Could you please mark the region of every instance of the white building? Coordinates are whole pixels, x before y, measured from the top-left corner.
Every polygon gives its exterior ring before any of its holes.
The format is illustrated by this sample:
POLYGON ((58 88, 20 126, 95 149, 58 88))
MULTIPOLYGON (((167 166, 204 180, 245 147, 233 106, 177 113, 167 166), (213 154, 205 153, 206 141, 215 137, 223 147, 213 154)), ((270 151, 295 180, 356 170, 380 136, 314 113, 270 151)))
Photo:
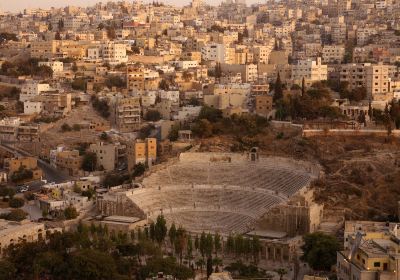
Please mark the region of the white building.
POLYGON ((166 99, 170 100, 174 103, 179 103, 180 96, 179 91, 161 91, 159 92, 161 99, 166 99))
POLYGON ((123 63, 127 63, 128 61, 128 57, 126 51, 126 45, 124 44, 112 42, 106 42, 101 45, 101 55, 105 63, 109 63, 111 65, 117 65, 123 63))
POLYGON ((30 100, 38 95, 43 92, 51 90, 50 89, 50 85, 48 84, 42 84, 37 82, 31 81, 29 81, 23 85, 21 89, 20 97, 20 101, 23 102, 30 100))
POLYGON ((297 64, 292 66, 292 78, 293 82, 297 84, 302 84, 303 77, 307 85, 314 83, 312 82, 327 80, 327 75, 328 71, 327 69, 327 65, 323 65, 320 57, 315 60, 310 59, 304 60, 300 60, 297 64))
POLYGON ((177 68, 185 70, 191 68, 197 68, 199 65, 198 61, 173 61, 172 60, 171 65, 177 68))
POLYGON ((25 101, 24 104, 24 113, 25 115, 40 114, 43 110, 43 103, 39 101, 25 101))
POLYGON ((48 62, 39 62, 38 65, 41 66, 46 66, 50 67, 53 71, 54 74, 58 74, 63 72, 64 68, 63 62, 57 61, 50 61, 48 62))
POLYGON ((231 56, 232 49, 234 53, 234 49, 225 46, 224 44, 211 43, 201 48, 201 52, 202 60, 209 61, 215 61, 221 63, 230 63, 232 59, 232 54, 231 56))

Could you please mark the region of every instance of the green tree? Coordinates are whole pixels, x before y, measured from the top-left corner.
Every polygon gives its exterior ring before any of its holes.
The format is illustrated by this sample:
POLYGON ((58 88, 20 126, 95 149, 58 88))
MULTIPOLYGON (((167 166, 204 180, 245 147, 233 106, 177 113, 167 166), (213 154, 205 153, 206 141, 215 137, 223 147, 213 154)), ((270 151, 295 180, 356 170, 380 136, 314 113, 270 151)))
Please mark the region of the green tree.
POLYGON ((83 250, 79 250, 73 253, 69 259, 68 257, 68 269, 66 269, 67 274, 65 276, 66 279, 78 279, 82 280, 101 279, 117 279, 118 275, 116 265, 114 259, 108 254, 94 250, 85 249, 83 250))
POLYGON ((213 125, 206 119, 200 119, 193 125, 192 130, 193 134, 198 137, 205 138, 207 138, 213 135, 213 125))
POLYGON ((280 75, 279 71, 277 77, 274 87, 274 92, 273 101, 276 103, 281 100, 283 99, 283 88, 280 76, 280 75))
POLYGON ((1 260, 0 263, 0 280, 5 280, 16 279, 16 272, 17 272, 15 267, 14 264, 6 260, 1 260))
POLYGON ((155 110, 148 110, 145 115, 144 119, 148 121, 154 121, 152 122, 159 121, 161 119, 161 115, 159 111, 155 110))
POLYGON ((97 162, 97 157, 96 153, 91 152, 87 152, 84 156, 83 158, 82 165, 82 169, 85 171, 92 172, 96 170, 97 162))
POLYGON ((78 213, 75 207, 71 206, 67 207, 64 211, 64 215, 66 219, 66 220, 70 220, 74 219, 78 217, 78 213))
POLYGON ((169 230, 168 235, 170 242, 173 245, 175 242, 177 232, 176 228, 175 223, 172 223, 172 224, 169 230))
POLYGON ((210 276, 213 272, 212 258, 210 255, 207 259, 207 265, 206 263, 207 273, 207 278, 208 280, 210 276))
POLYGON ((194 244, 196 251, 198 251, 200 247, 200 243, 198 235, 196 235, 194 244))
POLYGON ((134 177, 134 178, 142 176, 145 172, 146 171, 146 167, 143 163, 139 163, 135 165, 133 169, 132 177, 134 177))
POLYGON ((218 252, 220 251, 222 246, 221 242, 221 238, 219 234, 217 232, 214 236, 214 247, 216 256, 218 256, 218 252))
POLYGON ((166 221, 163 215, 159 215, 157 218, 155 226, 155 238, 159 245, 164 241, 167 234, 167 230, 166 221))
POLYGON ((336 238, 332 236, 319 232, 308 234, 303 237, 304 245, 301 247, 303 251, 303 255, 301 259, 309 264, 312 269, 316 270, 322 270, 329 271, 336 262, 336 253, 339 249, 339 244, 336 238))
POLYGON ((176 124, 172 126, 169 132, 169 133, 168 137, 170 141, 174 141, 178 140, 179 136, 180 125, 178 124, 176 124))
POLYGON ((204 260, 204 257, 207 251, 207 240, 205 232, 202 232, 201 236, 200 237, 200 242, 199 246, 200 252, 204 260))
POLYGON ((187 235, 185 230, 181 227, 179 227, 176 233, 176 236, 174 244, 175 253, 178 254, 180 262, 182 265, 183 253, 187 244, 187 235))
POLYGON ((187 253, 189 260, 191 260, 193 256, 193 243, 191 235, 188 235, 187 240, 187 253))

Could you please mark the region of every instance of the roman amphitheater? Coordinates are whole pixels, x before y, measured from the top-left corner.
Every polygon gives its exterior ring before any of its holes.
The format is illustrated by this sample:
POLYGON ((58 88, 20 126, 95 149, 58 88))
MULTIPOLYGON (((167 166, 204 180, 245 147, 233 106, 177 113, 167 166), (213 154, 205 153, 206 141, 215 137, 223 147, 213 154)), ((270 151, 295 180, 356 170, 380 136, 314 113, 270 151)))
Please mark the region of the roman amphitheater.
MULTIPOLYGON (((253 229, 256 222, 273 207, 285 203, 293 196, 301 190, 309 186, 311 182, 319 176, 320 168, 308 162, 298 161, 286 158, 273 157, 261 158, 256 152, 247 154, 213 153, 182 153, 177 161, 171 163, 155 166, 151 174, 144 179, 140 187, 124 192, 124 201, 128 200, 143 217, 153 220, 162 212, 169 224, 174 223, 182 226, 192 232, 218 232, 222 234, 235 233, 244 233, 253 229)), ((121 206, 120 211, 112 212, 127 215, 127 206, 121 206)), ((104 214, 109 206, 103 204, 98 205, 104 214)), ((116 210, 119 206, 113 206, 116 210)))

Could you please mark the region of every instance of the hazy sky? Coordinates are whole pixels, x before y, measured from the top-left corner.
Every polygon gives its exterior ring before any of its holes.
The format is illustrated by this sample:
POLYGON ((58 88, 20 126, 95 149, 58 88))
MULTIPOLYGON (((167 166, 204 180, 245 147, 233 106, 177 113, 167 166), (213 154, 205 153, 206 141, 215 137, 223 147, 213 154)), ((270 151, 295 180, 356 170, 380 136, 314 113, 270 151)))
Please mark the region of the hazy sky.
MULTIPOLYGON (((13 11, 11 12, 21 11, 26 8, 34 8, 41 7, 45 8, 52 7, 63 7, 69 5, 85 6, 92 5, 98 2, 107 2, 107 0, 0 0, 0 10, 7 11, 13 11)), ((190 0, 168 0, 164 2, 173 3, 179 5, 187 4, 190 0)), ((147 2, 149 1, 144 1, 147 2)))

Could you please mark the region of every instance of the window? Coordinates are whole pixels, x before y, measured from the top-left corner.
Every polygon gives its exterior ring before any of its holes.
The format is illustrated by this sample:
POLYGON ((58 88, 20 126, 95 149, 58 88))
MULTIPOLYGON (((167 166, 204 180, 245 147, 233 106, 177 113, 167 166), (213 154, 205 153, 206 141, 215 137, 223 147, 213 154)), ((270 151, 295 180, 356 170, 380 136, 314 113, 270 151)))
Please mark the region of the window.
POLYGON ((374 262, 374 267, 380 267, 380 262, 374 262))

